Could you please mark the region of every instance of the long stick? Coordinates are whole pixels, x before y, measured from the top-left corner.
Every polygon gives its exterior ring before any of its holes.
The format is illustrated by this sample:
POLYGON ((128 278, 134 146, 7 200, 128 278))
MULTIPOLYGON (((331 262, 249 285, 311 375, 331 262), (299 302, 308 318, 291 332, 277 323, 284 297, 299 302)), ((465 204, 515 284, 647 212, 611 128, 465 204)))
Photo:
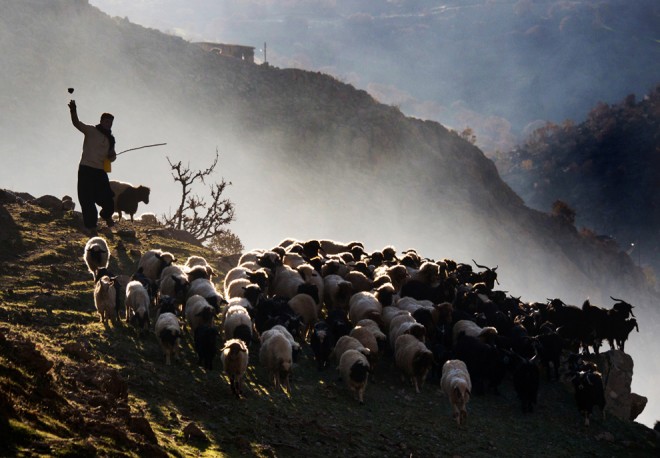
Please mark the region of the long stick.
POLYGON ((162 146, 168 144, 166 143, 157 143, 159 144, 154 144, 142 146, 125 150, 118 153, 116 154, 118 155, 122 154, 126 152, 140 149, 157 146, 162 146))

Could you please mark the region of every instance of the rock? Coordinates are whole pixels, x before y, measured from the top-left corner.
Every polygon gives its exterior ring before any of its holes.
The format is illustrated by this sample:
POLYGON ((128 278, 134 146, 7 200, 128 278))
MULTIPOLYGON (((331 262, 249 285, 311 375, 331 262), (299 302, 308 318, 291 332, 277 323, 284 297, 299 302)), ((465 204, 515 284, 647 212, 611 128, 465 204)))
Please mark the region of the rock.
POLYGON ((66 195, 62 197, 61 204, 61 209, 64 211, 71 211, 75 210, 75 203, 70 196, 66 195))
POLYGON ((30 202, 31 203, 39 206, 46 209, 51 210, 62 210, 62 200, 54 196, 50 195, 44 195, 30 202))
POLYGON ((71 356, 84 361, 88 361, 92 359, 92 356, 82 344, 78 342, 71 342, 66 344, 62 347, 63 351, 71 356))
POLYGON ((605 431, 595 436, 596 440, 600 441, 613 442, 614 442, 615 439, 612 433, 605 431))
POLYGON ((206 435, 194 422, 190 422, 183 430, 184 436, 187 440, 191 438, 200 440, 207 441, 208 439, 206 435))
POLYGON ((643 412, 648 402, 648 398, 635 393, 631 393, 631 401, 630 420, 633 421, 643 412))
POLYGON ((602 374, 606 401, 606 411, 611 414, 621 419, 629 420, 632 412, 631 408, 632 404, 631 387, 634 363, 631 356, 619 350, 611 350, 598 355, 596 362, 602 374))
POLYGON ((153 444, 157 444, 158 442, 157 438, 147 419, 142 416, 131 416, 129 424, 130 428, 134 433, 138 434, 146 439, 149 443, 153 444))

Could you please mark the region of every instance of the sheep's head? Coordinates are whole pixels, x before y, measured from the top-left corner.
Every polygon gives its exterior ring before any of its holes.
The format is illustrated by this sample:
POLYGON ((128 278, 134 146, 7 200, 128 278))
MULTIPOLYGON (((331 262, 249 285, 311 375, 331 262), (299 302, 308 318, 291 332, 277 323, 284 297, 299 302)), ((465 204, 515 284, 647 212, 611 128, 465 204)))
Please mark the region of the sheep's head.
POLYGON ((143 186, 139 186, 137 189, 138 193, 137 191, 138 200, 147 204, 149 203, 150 189, 150 188, 143 186))

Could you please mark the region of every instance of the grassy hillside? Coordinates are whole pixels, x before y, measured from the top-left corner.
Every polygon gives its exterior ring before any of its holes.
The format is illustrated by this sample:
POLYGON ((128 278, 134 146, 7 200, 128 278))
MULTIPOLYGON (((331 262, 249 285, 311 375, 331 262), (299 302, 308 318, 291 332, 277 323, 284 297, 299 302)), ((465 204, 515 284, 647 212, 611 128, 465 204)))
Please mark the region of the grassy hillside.
MULTIPOLYGON (((583 427, 570 391, 563 384, 542 382, 538 407, 532 415, 522 415, 509 379, 505 380, 500 394, 475 397, 470 401, 467 427, 457 428, 451 417, 448 402, 435 382, 428 382, 419 395, 399 375, 388 356, 380 361, 366 392, 365 406, 357 405, 333 369, 318 372, 307 347, 294 369, 291 397, 272 389, 252 350, 245 400, 234 399, 216 358, 213 372, 198 368, 188 335, 178 360, 166 367, 158 344, 152 332, 141 335, 125 324, 103 326, 94 311, 91 277, 81 258, 86 238, 80 231, 79 214, 51 212, 35 205, 10 203, 0 207, 0 455, 39 456, 307 456, 471 456, 657 456, 659 443, 657 434, 640 424, 597 416, 588 429, 583 427)), ((220 272, 230 267, 207 250, 174 238, 161 228, 123 222, 114 229, 101 232, 112 250, 110 268, 117 273, 132 274, 141 253, 153 247, 169 250, 182 259, 191 254, 205 255, 220 272)))

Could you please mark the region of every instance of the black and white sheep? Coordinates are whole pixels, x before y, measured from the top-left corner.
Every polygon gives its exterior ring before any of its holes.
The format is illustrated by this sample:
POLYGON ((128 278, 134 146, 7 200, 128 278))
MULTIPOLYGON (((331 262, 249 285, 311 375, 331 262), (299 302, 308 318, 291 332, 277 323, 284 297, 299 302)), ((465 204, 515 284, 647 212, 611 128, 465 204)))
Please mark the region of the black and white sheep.
POLYGON ((159 294, 166 295, 174 298, 180 306, 184 306, 190 284, 182 266, 172 264, 164 268, 162 271, 159 282, 159 294))
POLYGON ((432 366, 433 362, 433 355, 426 345, 414 336, 409 334, 404 334, 399 336, 396 340, 394 349, 395 361, 396 366, 410 379, 415 389, 416 393, 419 393, 424 384, 426 377, 432 366))
POLYGON ((204 278, 199 278, 191 281, 187 290, 187 296, 188 298, 194 295, 199 295, 205 298, 208 303, 213 306, 217 313, 219 313, 223 305, 228 303, 227 302, 224 297, 222 297, 211 280, 204 278))
POLYGON ((249 359, 249 351, 247 346, 241 339, 229 339, 225 344, 221 350, 221 359, 224 371, 230 379, 230 386, 233 394, 238 398, 242 397, 242 381, 247 370, 249 359))
POLYGON ((107 268, 109 263, 110 253, 106 240, 102 237, 97 236, 91 238, 87 241, 84 249, 83 258, 89 271, 93 276, 95 281, 97 280, 96 273, 98 269, 107 268))
POLYGON ((360 404, 364 404, 364 395, 368 381, 370 369, 370 364, 365 355, 362 351, 354 349, 349 349, 342 353, 339 362, 338 369, 342 378, 355 398, 360 404))
POLYGON ((181 328, 178 319, 174 313, 168 312, 162 312, 158 317, 155 324, 155 333, 163 351, 166 361, 166 365, 170 366, 172 357, 175 355, 178 347, 178 343, 182 335, 181 328))
POLYGON ((458 427, 465 423, 467 416, 467 411, 466 406, 470 398, 472 387, 470 375, 465 363, 461 360, 453 359, 445 362, 442 367, 441 386, 443 392, 447 395, 452 409, 453 417, 456 420, 458 427))
POLYGON ((171 253, 163 251, 159 249, 152 249, 144 253, 141 257, 138 264, 138 271, 145 275, 149 279, 154 282, 158 281, 164 268, 171 265, 177 261, 176 257, 171 253))
POLYGON ((186 300, 185 313, 186 323, 190 326, 191 333, 194 337, 197 328, 201 325, 213 326, 214 320, 217 313, 216 309, 210 304, 209 304, 205 298, 199 295, 193 295, 186 300))
POLYGON ((129 214, 132 222, 134 221, 134 215, 137 211, 139 201, 148 204, 149 202, 150 188, 141 185, 135 186, 129 183, 112 180, 110 182, 110 186, 114 194, 114 207, 121 222, 122 216, 122 212, 129 214))
POLYGON ((248 345, 249 345, 252 340, 253 323, 247 309, 240 305, 232 305, 226 310, 223 324, 224 338, 228 340, 236 338, 240 339, 248 345))

